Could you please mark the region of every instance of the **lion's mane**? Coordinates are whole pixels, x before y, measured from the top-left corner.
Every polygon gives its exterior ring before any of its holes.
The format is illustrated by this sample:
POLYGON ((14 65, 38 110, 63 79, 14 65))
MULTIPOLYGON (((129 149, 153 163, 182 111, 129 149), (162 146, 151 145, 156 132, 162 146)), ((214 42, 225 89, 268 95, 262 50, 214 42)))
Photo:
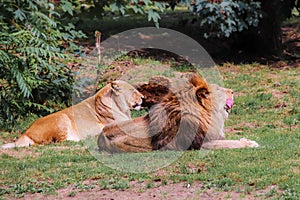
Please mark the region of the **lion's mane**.
POLYGON ((190 79, 188 83, 175 93, 169 92, 158 104, 154 105, 146 116, 118 123, 114 123, 106 126, 103 130, 98 139, 98 145, 100 150, 113 151, 129 151, 134 152, 156 150, 175 150, 200 149, 210 125, 211 117, 212 101, 210 95, 210 90, 207 83, 198 75, 193 75, 190 79))

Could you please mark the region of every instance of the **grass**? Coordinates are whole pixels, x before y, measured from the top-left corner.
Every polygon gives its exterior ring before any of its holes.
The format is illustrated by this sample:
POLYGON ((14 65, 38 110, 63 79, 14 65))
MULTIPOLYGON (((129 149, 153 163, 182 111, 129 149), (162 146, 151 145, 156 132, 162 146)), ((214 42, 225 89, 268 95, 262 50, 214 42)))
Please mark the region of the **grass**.
MULTIPOLYGON (((28 193, 54 194, 58 189, 72 185, 76 189, 69 194, 70 197, 75 196, 78 192, 91 190, 96 187, 113 190, 126 190, 131 187, 131 182, 136 181, 146 186, 141 191, 155 187, 157 180, 161 180, 161 185, 182 182, 191 184, 196 181, 200 181, 202 185, 200 192, 213 187, 218 191, 234 191, 240 193, 242 197, 247 194, 275 186, 256 197, 276 199, 300 199, 300 152, 299 148, 300 140, 300 89, 299 68, 290 68, 274 69, 267 66, 262 66, 256 63, 247 65, 234 65, 229 62, 219 67, 226 87, 231 88, 235 91, 235 105, 225 126, 235 131, 227 132, 227 138, 236 139, 244 137, 257 141, 261 146, 256 149, 215 150, 204 153, 200 151, 176 152, 156 152, 144 154, 132 154, 100 155, 97 160, 88 150, 83 147, 86 143, 67 142, 27 148, 14 149, 0 154, 0 198, 20 197, 28 193), (165 167, 159 168, 159 173, 151 171, 145 174, 143 170, 153 169, 151 165, 160 165, 165 167), (134 169, 136 173, 132 171, 126 173, 126 169, 134 169), (170 161, 170 165, 166 161, 170 161)), ((1 143, 11 140, 18 135, 5 132, 0 132, 1 143)), ((150 64, 157 64, 157 61, 146 60, 150 64)), ((28 122, 23 122, 23 130, 27 126, 28 122)), ((133 113, 134 117, 140 113, 133 113)))

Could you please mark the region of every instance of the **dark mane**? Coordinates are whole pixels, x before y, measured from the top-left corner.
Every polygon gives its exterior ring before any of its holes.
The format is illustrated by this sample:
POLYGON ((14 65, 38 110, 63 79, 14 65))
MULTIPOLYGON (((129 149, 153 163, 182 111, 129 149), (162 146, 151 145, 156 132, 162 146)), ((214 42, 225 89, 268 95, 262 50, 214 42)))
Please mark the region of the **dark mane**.
POLYGON ((175 94, 171 92, 163 98, 163 100, 152 109, 149 114, 150 123, 149 128, 150 135, 153 136, 151 142, 154 150, 177 150, 196 149, 200 149, 208 128, 211 118, 210 111, 210 107, 202 103, 202 99, 198 99, 196 92, 192 86, 188 85, 175 94))

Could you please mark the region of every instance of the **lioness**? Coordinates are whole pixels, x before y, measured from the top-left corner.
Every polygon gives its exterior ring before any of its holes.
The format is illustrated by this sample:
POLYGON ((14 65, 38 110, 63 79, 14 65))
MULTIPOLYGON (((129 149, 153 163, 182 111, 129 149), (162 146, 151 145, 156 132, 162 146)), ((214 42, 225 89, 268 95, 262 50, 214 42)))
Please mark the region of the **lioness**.
MULTIPOLYGON (((224 120, 228 117, 228 113, 233 105, 233 91, 214 84, 207 84, 204 80, 199 77, 194 75, 190 80, 193 90, 184 90, 172 93, 164 94, 165 90, 162 90, 162 100, 155 105, 150 111, 148 115, 134 119, 118 123, 116 122, 105 127, 98 138, 98 142, 99 150, 103 150, 111 152, 142 152, 160 149, 174 149, 179 150, 191 148, 199 149, 228 148, 257 147, 259 145, 254 141, 248 140, 244 138, 237 140, 224 140, 225 136, 224 131, 224 120)), ((149 96, 149 91, 155 91, 156 85, 152 83, 145 86, 140 90, 149 96)), ((171 83, 167 79, 158 81, 166 83, 162 84, 167 87, 171 83)), ((145 98, 156 101, 157 96, 154 98, 145 98)), ((153 102, 147 101, 151 104, 153 102)))
POLYGON ((93 96, 75 105, 60 111, 41 118, 35 121, 21 137, 15 142, 2 145, 1 148, 25 147, 36 144, 44 144, 54 142, 58 142, 66 140, 78 141, 87 137, 88 136, 94 136, 99 134, 105 125, 114 121, 118 122, 131 119, 130 113, 130 109, 139 109, 142 102, 143 95, 139 92, 131 85, 123 81, 119 80, 120 81, 114 81, 104 87, 93 96))

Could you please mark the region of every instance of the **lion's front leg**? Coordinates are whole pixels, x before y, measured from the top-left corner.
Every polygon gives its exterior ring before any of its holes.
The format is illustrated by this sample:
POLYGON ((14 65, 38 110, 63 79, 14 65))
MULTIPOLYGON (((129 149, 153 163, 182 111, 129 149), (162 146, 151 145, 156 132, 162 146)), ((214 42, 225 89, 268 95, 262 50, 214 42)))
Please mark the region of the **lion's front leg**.
POLYGON ((148 134, 145 128, 145 122, 142 120, 132 120, 134 121, 128 120, 130 121, 126 121, 119 123, 114 123, 106 126, 98 138, 98 146, 100 151, 107 151, 112 153, 125 152, 147 152, 152 150, 151 137, 147 137, 148 134))
POLYGON ((225 148, 229 149, 238 148, 255 147, 259 147, 258 143, 254 141, 244 138, 239 139, 241 140, 212 140, 204 142, 201 148, 204 149, 218 149, 225 148))
POLYGON ((149 139, 143 138, 137 138, 129 136, 122 136, 124 137, 119 137, 119 138, 112 141, 111 142, 113 145, 119 149, 124 152, 136 152, 134 153, 141 152, 147 152, 152 151, 152 147, 149 139))
POLYGON ((122 134, 124 133, 117 132, 111 133, 110 131, 108 134, 113 137, 107 137, 106 134, 108 132, 103 132, 98 138, 98 146, 100 151, 106 151, 111 153, 130 152, 147 152, 152 150, 152 147, 149 139, 143 138, 137 138, 130 136, 122 134))

